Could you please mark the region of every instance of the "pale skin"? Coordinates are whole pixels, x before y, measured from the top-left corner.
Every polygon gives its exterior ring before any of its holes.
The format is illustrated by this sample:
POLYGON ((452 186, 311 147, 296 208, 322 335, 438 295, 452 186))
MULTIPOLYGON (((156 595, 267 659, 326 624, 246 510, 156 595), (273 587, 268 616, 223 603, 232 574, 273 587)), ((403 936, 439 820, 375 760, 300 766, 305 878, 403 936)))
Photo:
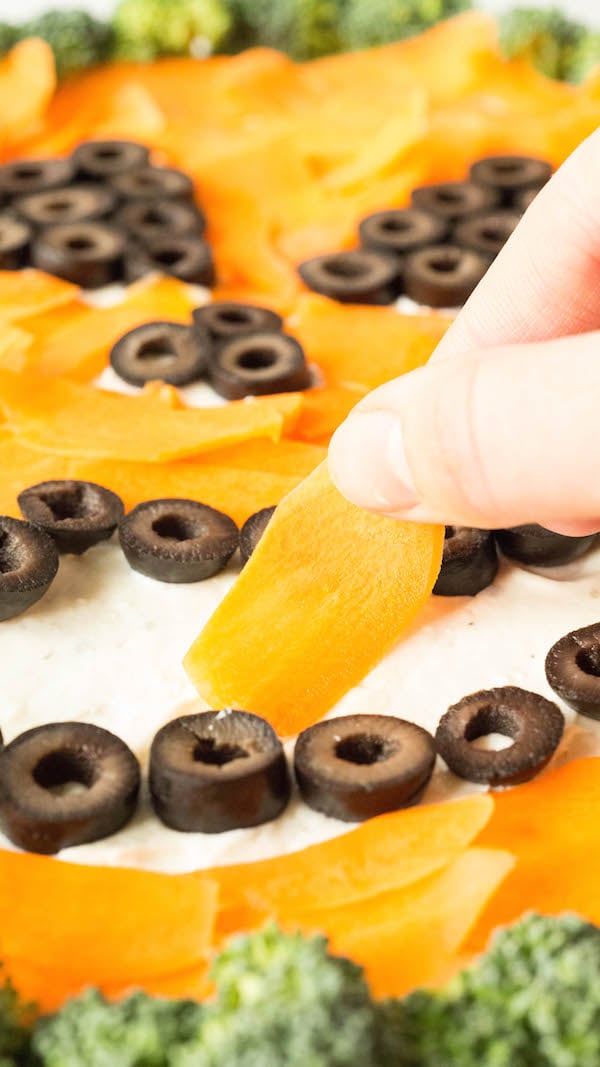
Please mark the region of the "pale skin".
POLYGON ((429 364, 375 390, 358 405, 332 438, 329 459, 332 476, 339 489, 355 504, 406 520, 492 528, 535 522, 562 533, 577 535, 600 530, 600 128, 573 153, 538 196, 512 236, 436 350, 429 364))

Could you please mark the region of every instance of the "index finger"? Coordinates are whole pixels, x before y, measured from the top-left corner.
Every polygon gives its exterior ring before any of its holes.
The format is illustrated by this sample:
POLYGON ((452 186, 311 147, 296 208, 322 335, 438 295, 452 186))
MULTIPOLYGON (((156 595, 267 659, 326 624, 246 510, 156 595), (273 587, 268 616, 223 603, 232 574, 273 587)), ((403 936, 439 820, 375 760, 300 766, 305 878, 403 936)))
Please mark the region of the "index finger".
POLYGON ((600 327, 600 131, 599 127, 567 160, 536 197, 520 223, 437 348, 433 359, 439 359, 472 350, 501 345, 533 342, 595 330, 600 327))

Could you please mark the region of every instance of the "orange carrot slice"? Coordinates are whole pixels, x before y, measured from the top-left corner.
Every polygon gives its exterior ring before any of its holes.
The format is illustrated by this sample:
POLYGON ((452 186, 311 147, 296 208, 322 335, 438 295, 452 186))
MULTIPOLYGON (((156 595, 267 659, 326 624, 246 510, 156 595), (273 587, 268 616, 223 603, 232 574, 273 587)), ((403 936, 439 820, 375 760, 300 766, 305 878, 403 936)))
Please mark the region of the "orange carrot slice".
POLYGON ((401 316, 391 308, 341 305, 317 295, 309 295, 302 298, 290 323, 290 329, 305 347, 310 360, 316 363, 330 386, 334 386, 366 390, 374 388, 399 375, 422 365, 426 362, 449 325, 450 320, 440 315, 401 316))
POLYGON ((384 656, 427 599, 439 570, 443 538, 442 528, 403 523, 366 512, 348 503, 334 488, 324 463, 282 502, 252 558, 186 656, 184 666, 197 689, 212 707, 243 707, 265 716, 281 734, 291 734, 318 720, 384 656))
POLYGON ((70 456, 156 462, 192 456, 253 437, 279 438, 286 424, 293 424, 301 408, 302 398, 297 394, 286 394, 231 403, 219 408, 173 410, 150 396, 127 396, 110 393, 61 379, 35 379, 34 375, 18 375, 0 370, 0 411, 4 411, 7 425, 25 444, 44 452, 70 456))
POLYGON ((340 387, 323 387, 309 390, 303 394, 303 407, 298 421, 293 430, 293 434, 296 439, 309 442, 329 439, 335 430, 367 391, 340 387))
POLYGON ((409 886, 337 909, 328 907, 303 918, 303 928, 319 930, 328 936, 333 951, 351 958, 365 968, 367 979, 375 996, 401 996, 420 986, 435 985, 445 981, 452 961, 488 900, 498 889, 514 865, 514 857, 507 851, 471 848, 456 857, 443 869, 409 886))
POLYGON ((600 924, 600 854, 595 827, 595 814, 600 803, 600 758, 576 760, 529 783, 509 790, 496 793, 494 815, 478 840, 482 847, 509 848, 516 856, 517 866, 490 902, 473 934, 472 948, 484 948, 494 927, 517 920, 527 909, 553 915, 572 910, 594 923, 600 924))
POLYGON ((241 923, 245 911, 261 915, 274 915, 281 921, 297 921, 307 911, 354 904, 390 890, 399 890, 443 867, 467 847, 489 820, 494 803, 488 795, 478 794, 451 803, 428 805, 377 817, 337 837, 290 854, 259 862, 218 868, 206 873, 218 882, 221 915, 232 917, 236 911, 241 923))
POLYGON ((0 367, 4 369, 19 372, 25 369, 27 362, 27 352, 31 345, 32 341, 31 335, 24 330, 6 323, 0 323, 0 367))
POLYGON ((68 304, 77 298, 79 290, 71 284, 54 277, 32 269, 15 272, 0 271, 0 321, 15 322, 68 304))
POLYGON ((217 884, 200 872, 187 875, 170 876, 129 869, 78 865, 35 855, 0 851, 0 954, 3 959, 38 965, 41 970, 58 970, 74 981, 115 983, 171 974, 200 964, 210 945, 217 902, 217 884))
POLYGON ((41 119, 52 97, 56 83, 54 60, 51 48, 41 39, 29 39, 18 43, 0 63, 0 150, 9 144, 22 138, 41 119))

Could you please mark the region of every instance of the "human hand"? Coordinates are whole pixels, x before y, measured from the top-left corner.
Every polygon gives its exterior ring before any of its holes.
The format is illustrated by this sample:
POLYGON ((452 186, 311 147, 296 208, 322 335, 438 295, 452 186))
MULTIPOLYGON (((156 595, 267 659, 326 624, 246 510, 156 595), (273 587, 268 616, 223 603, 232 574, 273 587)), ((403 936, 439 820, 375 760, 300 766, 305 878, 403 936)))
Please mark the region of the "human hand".
POLYGON ((493 528, 536 522, 563 534, 581 535, 600 529, 600 128, 577 149, 541 191, 508 242, 439 345, 429 364, 380 387, 363 399, 332 437, 329 455, 331 474, 340 491, 359 506, 407 520, 493 528))

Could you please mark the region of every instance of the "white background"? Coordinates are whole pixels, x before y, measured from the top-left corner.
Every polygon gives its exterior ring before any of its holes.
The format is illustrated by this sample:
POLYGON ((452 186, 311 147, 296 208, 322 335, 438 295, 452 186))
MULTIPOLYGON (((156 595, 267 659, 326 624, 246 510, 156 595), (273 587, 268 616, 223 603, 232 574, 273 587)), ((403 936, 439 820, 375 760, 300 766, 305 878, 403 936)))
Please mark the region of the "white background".
MULTIPOLYGON (((0 19, 17 22, 48 9, 60 7, 67 8, 71 7, 86 8, 96 14, 104 16, 110 13, 114 8, 116 0, 0 0, 0 19)), ((583 19, 591 24, 600 26, 600 0, 479 0, 478 6, 489 11, 499 11, 516 6, 537 6, 541 7, 558 6, 575 16, 583 19)), ((368 4, 369 0, 363 0, 368 4)))

